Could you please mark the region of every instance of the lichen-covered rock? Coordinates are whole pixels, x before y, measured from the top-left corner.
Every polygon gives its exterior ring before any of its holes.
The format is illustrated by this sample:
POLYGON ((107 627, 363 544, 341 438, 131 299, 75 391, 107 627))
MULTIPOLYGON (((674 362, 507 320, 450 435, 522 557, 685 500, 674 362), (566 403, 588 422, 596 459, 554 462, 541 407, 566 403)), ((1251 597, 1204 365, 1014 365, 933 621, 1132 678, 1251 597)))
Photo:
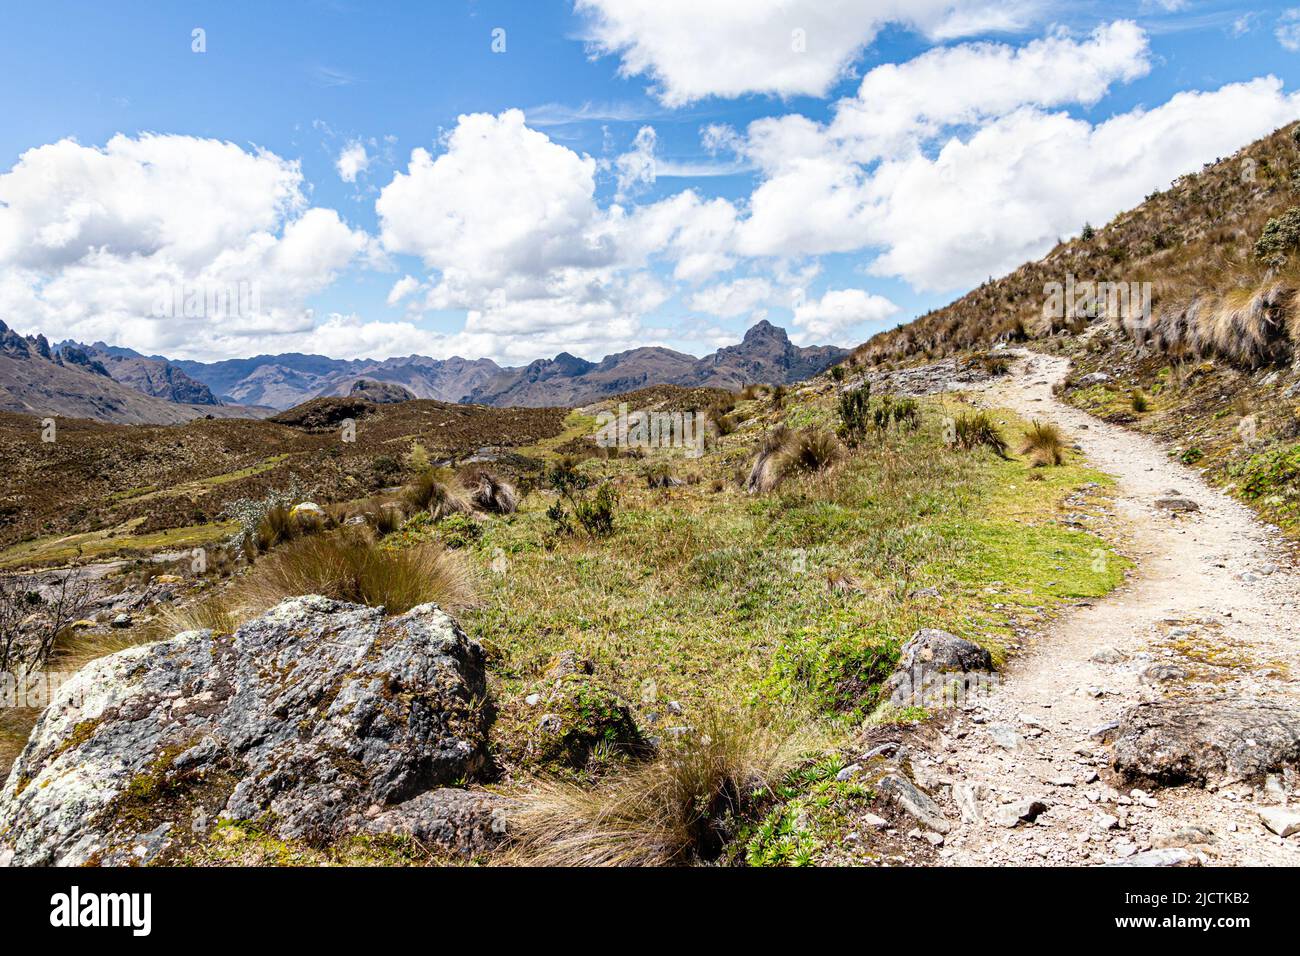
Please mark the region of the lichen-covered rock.
POLYGON ((505 706, 494 730, 499 747, 506 761, 522 766, 579 769, 586 767, 597 748, 602 747, 613 753, 641 753, 648 748, 625 701, 593 676, 593 666, 570 652, 559 656, 551 663, 544 677, 527 692, 505 706))
POLYGON ((886 682, 885 689, 891 703, 897 706, 942 706, 959 702, 980 689, 970 685, 972 681, 981 682, 987 679, 994 665, 990 653, 978 644, 941 630, 927 628, 919 630, 902 646, 896 671, 886 682))
POLYGON ((419 795, 368 820, 361 832, 377 835, 394 835, 411 837, 422 845, 436 847, 461 857, 469 859, 482 856, 499 847, 507 839, 509 814, 515 803, 509 799, 492 793, 449 788, 439 788, 419 795))
POLYGON ((1221 783, 1252 779, 1300 762, 1300 714, 1292 707, 1271 701, 1243 698, 1220 698, 1192 700, 1168 700, 1138 705, 1127 712, 1106 738, 1113 742, 1113 767, 1128 779, 1149 781, 1165 785, 1221 783))
POLYGON ((91 663, 64 686, 41 717, 0 794, 0 856, 17 865, 158 860, 196 836, 217 816, 257 820, 278 837, 325 841, 360 827, 367 807, 396 805, 425 791, 480 774, 487 766, 484 654, 441 609, 427 604, 390 620, 375 609, 309 596, 288 600, 226 637, 196 630, 153 645, 129 649, 91 663))

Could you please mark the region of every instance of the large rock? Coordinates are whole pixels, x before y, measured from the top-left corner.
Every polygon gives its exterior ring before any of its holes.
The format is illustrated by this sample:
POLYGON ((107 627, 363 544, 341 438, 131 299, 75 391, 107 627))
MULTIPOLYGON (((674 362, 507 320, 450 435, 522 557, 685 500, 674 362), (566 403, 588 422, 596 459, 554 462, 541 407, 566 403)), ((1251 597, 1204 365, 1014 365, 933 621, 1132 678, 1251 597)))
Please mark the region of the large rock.
POLYGON ((203 823, 218 815, 253 820, 280 838, 324 842, 359 828, 366 814, 480 773, 487 766, 484 654, 441 609, 427 604, 390 620, 375 609, 309 596, 287 600, 226 638, 199 630, 94 661, 63 687, 40 719, 0 794, 0 856, 15 864, 74 864, 167 858, 204 833, 203 823))
POLYGON ((426 846, 436 847, 464 858, 480 857, 499 847, 506 840, 509 812, 514 806, 513 801, 492 793, 448 788, 439 788, 421 794, 390 810, 383 812, 365 824, 361 831, 371 834, 392 834, 409 837, 426 846))
POLYGON ((1113 767, 1127 778, 1169 785, 1221 783, 1252 779, 1300 761, 1300 713, 1292 707, 1270 701, 1241 698, 1160 701, 1132 707, 1106 736, 1113 741, 1113 767))
POLYGON ((901 647, 897 669, 885 684, 890 702, 897 706, 919 706, 934 707, 962 703, 984 691, 986 683, 992 680, 993 661, 988 651, 973 642, 941 630, 926 628, 919 631, 901 647))
POLYGON ((390 382, 383 382, 367 379, 358 379, 353 384, 349 392, 350 396, 359 397, 377 404, 394 404, 414 400, 416 397, 414 393, 399 384, 390 382))

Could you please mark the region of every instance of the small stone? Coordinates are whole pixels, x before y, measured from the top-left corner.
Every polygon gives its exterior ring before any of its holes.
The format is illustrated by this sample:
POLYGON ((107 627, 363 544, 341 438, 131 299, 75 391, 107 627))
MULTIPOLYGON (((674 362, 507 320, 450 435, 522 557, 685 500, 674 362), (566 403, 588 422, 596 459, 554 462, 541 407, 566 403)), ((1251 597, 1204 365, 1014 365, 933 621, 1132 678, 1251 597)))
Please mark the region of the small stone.
POLYGON ((884 818, 872 813, 867 813, 862 817, 862 821, 865 825, 878 830, 883 830, 889 827, 888 821, 884 818))
POLYGON ((1110 866, 1135 867, 1165 867, 1198 865, 1199 861, 1195 855, 1188 850, 1179 848, 1157 849, 1135 854, 1132 844, 1122 844, 1116 847, 1116 853, 1122 858, 1105 865, 1110 866))
POLYGON ((1284 807, 1260 807, 1255 809, 1259 818, 1268 829, 1279 836, 1285 838, 1300 832, 1300 813, 1284 807))
POLYGON ((1104 830, 1111 830, 1119 828, 1119 819, 1111 814, 1099 813, 1094 818, 1094 822, 1099 829, 1104 830))
POLYGON ((1152 841, 1153 846, 1159 849, 1163 849, 1215 843, 1216 839, 1212 831, 1198 825, 1189 825, 1167 833, 1157 834, 1152 841))
POLYGON ((924 839, 931 843, 934 847, 939 847, 943 845, 945 839, 943 835, 932 831, 927 831, 923 833, 924 839))
POLYGON ((860 772, 862 768, 860 764, 855 763, 841 769, 837 774, 835 778, 837 782, 844 782, 851 779, 860 772))
POLYGON ((1047 810, 1047 804, 1041 800, 1027 799, 999 807, 994 812, 994 819, 1003 827, 1012 828, 1023 822, 1034 822, 1040 814, 1047 810))
POLYGON ((131 626, 132 622, 132 618, 130 614, 124 612, 118 614, 112 619, 111 626, 115 628, 126 628, 131 626))
POLYGON ((995 745, 1004 749, 1013 751, 1019 749, 1022 743, 1022 739, 1009 724, 991 724, 987 729, 989 737, 995 745))
POLYGON ((536 706, 540 703, 541 697, 539 693, 531 693, 525 699, 525 703, 529 706, 536 706))

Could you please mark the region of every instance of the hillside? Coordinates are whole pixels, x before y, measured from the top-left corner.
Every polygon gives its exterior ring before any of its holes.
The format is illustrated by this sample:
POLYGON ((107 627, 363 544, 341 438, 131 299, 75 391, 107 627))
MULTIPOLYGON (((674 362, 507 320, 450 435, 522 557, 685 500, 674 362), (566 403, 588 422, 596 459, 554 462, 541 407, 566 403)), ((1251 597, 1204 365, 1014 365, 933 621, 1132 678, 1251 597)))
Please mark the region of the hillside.
POLYGON ((79 346, 75 343, 67 342, 55 347, 59 351, 79 349, 104 368, 113 379, 150 396, 181 404, 214 405, 221 404, 206 385, 196 381, 174 364, 158 357, 147 357, 133 350, 108 346, 99 341, 90 346, 79 346))
POLYGON ((1150 197, 1140 206, 1054 249, 1045 258, 985 284, 950 305, 873 338, 856 350, 854 359, 884 369, 1015 341, 1072 358, 1072 369, 1059 390, 1068 401, 1107 420, 1158 436, 1176 456, 1292 534, 1300 537, 1300 299, 1300 228, 1300 125, 1290 125, 1150 197), (1130 305, 1114 290, 1088 289, 1088 283, 1124 284, 1130 305))
POLYGON ((77 349, 51 350, 43 336, 23 337, 13 332, 0 321, 0 410, 42 417, 84 418, 124 424, 175 424, 203 417, 252 417, 255 413, 250 409, 199 404, 181 404, 146 394, 129 385, 115 380, 100 361, 77 349))

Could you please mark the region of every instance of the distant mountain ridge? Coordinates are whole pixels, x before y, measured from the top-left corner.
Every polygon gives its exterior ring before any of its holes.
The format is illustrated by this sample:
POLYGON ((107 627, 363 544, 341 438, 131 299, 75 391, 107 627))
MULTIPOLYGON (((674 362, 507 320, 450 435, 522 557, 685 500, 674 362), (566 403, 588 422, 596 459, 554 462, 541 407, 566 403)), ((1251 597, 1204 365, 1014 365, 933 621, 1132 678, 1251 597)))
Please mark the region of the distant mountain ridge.
POLYGON ((61 343, 59 349, 79 348, 116 379, 154 396, 191 402, 224 403, 287 409, 316 397, 347 396, 359 380, 399 386, 418 398, 506 407, 578 406, 624 392, 658 384, 736 389, 752 383, 788 384, 814 375, 848 355, 847 350, 831 346, 799 347, 792 344, 784 330, 763 319, 746 332, 742 342, 701 358, 659 346, 642 347, 610 355, 596 363, 565 352, 518 367, 503 367, 490 359, 437 359, 416 355, 378 360, 346 360, 301 353, 265 355, 209 363, 142 355, 129 349, 61 343))
POLYGON ((253 417, 254 411, 244 408, 173 402, 151 395, 113 378, 105 364, 94 353, 73 344, 53 349, 43 335, 21 336, 0 320, 0 410, 43 417, 58 416, 130 424, 176 424, 207 415, 217 417, 253 417))
POLYGON ((42 364, 0 371, 0 389, 11 380, 16 389, 0 407, 26 411, 49 402, 49 396, 37 394, 34 405, 20 396, 26 392, 40 393, 39 374, 56 375, 51 369, 74 370, 80 378, 62 378, 57 414, 83 414, 109 421, 182 421, 194 416, 196 408, 219 415, 252 415, 255 407, 285 410, 319 397, 349 396, 356 390, 388 385, 415 398, 506 407, 578 406, 657 384, 736 390, 751 383, 788 384, 813 376, 849 355, 847 350, 831 346, 795 347, 784 330, 763 319, 746 332, 741 342, 701 358, 655 345, 612 354, 595 363, 566 352, 519 367, 502 367, 490 359, 437 359, 416 355, 379 360, 343 360, 298 352, 208 363, 145 355, 129 348, 65 341, 51 348, 43 336, 24 337, 5 329, 0 341, 27 357, 34 354, 42 364), (78 387, 95 400, 79 404, 74 400, 78 387), (131 402, 132 395, 162 404, 131 402), (111 391, 112 401, 98 394, 111 391))

